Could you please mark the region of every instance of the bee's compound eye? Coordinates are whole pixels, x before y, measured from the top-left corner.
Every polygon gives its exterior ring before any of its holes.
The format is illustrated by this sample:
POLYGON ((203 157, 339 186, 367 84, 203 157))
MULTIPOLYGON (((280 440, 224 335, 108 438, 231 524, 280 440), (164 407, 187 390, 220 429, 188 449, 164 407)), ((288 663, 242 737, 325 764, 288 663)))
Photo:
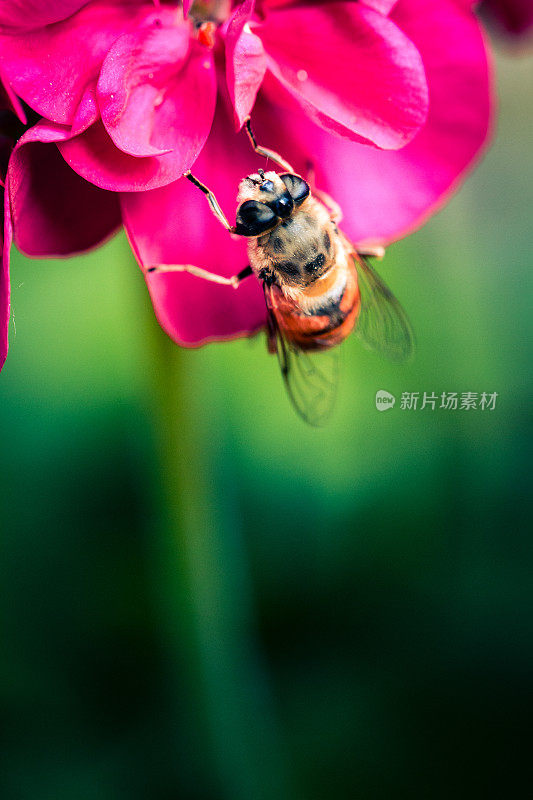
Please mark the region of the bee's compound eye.
POLYGON ((294 204, 297 205, 301 204, 309 195, 310 189, 306 181, 296 175, 287 173, 280 176, 293 200, 294 204))
POLYGON ((284 219, 288 218, 293 211, 293 200, 287 191, 286 193, 268 204, 279 218, 284 219))
POLYGON ((258 201, 252 200, 248 200, 241 204, 237 211, 235 233, 245 236, 258 236, 272 228, 277 221, 277 217, 273 210, 266 205, 258 201))

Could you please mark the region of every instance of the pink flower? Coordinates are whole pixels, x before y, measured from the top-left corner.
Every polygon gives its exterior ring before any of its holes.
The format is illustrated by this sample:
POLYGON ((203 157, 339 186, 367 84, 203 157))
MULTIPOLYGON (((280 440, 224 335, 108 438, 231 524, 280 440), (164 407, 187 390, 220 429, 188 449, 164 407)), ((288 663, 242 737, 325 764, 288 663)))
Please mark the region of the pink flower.
POLYGON ((5 73, 13 90, 39 114, 69 132, 58 145, 66 161, 83 177, 101 188, 115 191, 153 188, 174 181, 194 162, 207 138, 213 117, 216 95, 215 67, 212 52, 194 37, 191 24, 183 19, 182 9, 175 3, 158 6, 148 0, 94 0, 87 2, 56 0, 39 4, 54 12, 49 24, 47 15, 28 31, 27 26, 29 0, 18 0, 7 21, 5 12, 0 12, 0 46, 5 73))
MULTIPOLYGON (((153 3, 146 0, 6 0, 0 9, 0 54, 8 86, 44 119, 26 133, 13 154, 8 182, 15 241, 31 254, 66 253, 98 242, 118 224, 114 192, 120 192, 123 220, 139 263, 192 263, 229 276, 246 264, 245 242, 231 239, 210 213, 204 196, 180 175, 194 164, 194 173, 215 191, 228 216, 233 218, 238 181, 265 162, 250 151, 244 134, 235 131, 250 112, 260 142, 281 152, 304 174, 310 161, 316 166, 317 184, 338 199, 345 213, 344 230, 355 240, 391 241, 421 223, 455 185, 485 140, 489 113, 487 63, 482 37, 468 0, 335 0, 323 3, 286 0, 244 0, 228 19, 223 2, 197 3, 186 19, 176 2, 153 3), (205 12, 218 18, 216 31, 205 26, 205 12), (66 202, 64 180, 70 182, 66 202)), ((176 341, 187 344, 248 333, 265 323, 264 301, 258 283, 251 278, 236 291, 208 284, 186 274, 147 274, 148 285, 160 323, 176 341)))
MULTIPOLYGON (((445 201, 482 147, 487 135, 490 107, 488 65, 481 29, 467 0, 402 0, 387 2, 307 4, 266 1, 261 4, 262 21, 250 28, 261 42, 243 43, 233 34, 237 22, 244 32, 243 18, 251 3, 238 7, 227 32, 229 90, 239 123, 253 105, 252 118, 258 141, 278 151, 304 175, 311 160, 316 168, 316 183, 339 202, 344 212, 343 230, 356 242, 370 241, 387 244, 418 226, 445 201), (339 59, 339 46, 331 44, 323 32, 331 30, 329 15, 357 13, 369 18, 371 7, 390 13, 386 20, 417 49, 429 90, 429 114, 420 132, 402 149, 386 150, 370 147, 357 140, 364 132, 360 129, 340 138, 330 133, 343 123, 325 114, 334 104, 334 86, 329 67, 325 66, 324 91, 314 94, 314 78, 320 84, 318 56, 297 50, 312 86, 300 91, 287 69, 284 76, 272 61, 276 47, 304 44, 309 48, 307 19, 313 19, 321 62, 338 63, 342 69, 337 81, 341 93, 350 59, 339 59), (292 39, 283 38, 284 26, 269 16, 289 14, 292 39), (270 24, 279 37, 270 37, 270 24), (249 51, 249 61, 241 57, 249 51)), ((247 265, 245 243, 232 240, 211 214, 202 194, 185 179, 155 191, 122 195, 123 221, 140 264, 194 264, 229 277, 247 265)), ((188 345, 250 333, 266 322, 262 290, 254 278, 244 282, 238 290, 207 283, 184 273, 152 273, 145 276, 159 322, 175 341, 188 345)), ((229 100, 221 95, 211 133, 194 167, 194 174, 214 191, 229 219, 234 219, 236 188, 240 179, 265 163, 251 152, 243 132, 236 135, 231 130, 232 109, 229 100)), ((350 50, 359 69, 356 41, 350 50)))
MULTIPOLYGON (((5 74, 14 92, 49 121, 70 127, 69 141, 59 146, 66 161, 83 177, 102 188, 117 191, 146 190, 171 183, 195 162, 209 134, 216 103, 216 75, 214 53, 176 2, 158 5, 148 0, 93 0, 89 3, 57 1, 46 3, 47 9, 28 30, 29 8, 36 2, 9 2, 0 16, 0 42, 5 74)), ((357 141, 369 141, 380 147, 397 149, 412 139, 426 120, 428 104, 427 86, 422 61, 416 47, 385 14, 393 2, 339 2, 302 6, 289 3, 261 2, 256 10, 253 0, 247 0, 234 14, 227 29, 229 86, 239 122, 252 110, 254 99, 266 72, 271 80, 279 83, 310 116, 327 129, 357 141), (344 65, 343 81, 338 81, 338 69, 344 65), (317 48, 317 33, 325 44, 317 48), (348 68, 355 59, 358 69, 348 68)), ((212 2, 208 14, 224 5, 212 2)))
POLYGON ((9 191, 10 207, 16 244, 26 253, 33 256, 65 256, 84 251, 99 244, 118 229, 121 222, 120 208, 117 194, 105 191, 82 179, 66 164, 57 147, 68 135, 68 131, 63 127, 41 120, 20 138, 14 150, 9 163, 7 186, 9 191))
POLYGON ((386 149, 398 149, 410 141, 425 123, 428 109, 428 91, 422 58, 414 44, 386 14, 394 2, 371 2, 349 3, 341 1, 313 5, 293 2, 265 0, 256 4, 253 0, 247 0, 237 9, 230 22, 226 39, 228 83, 239 125, 251 113, 257 92, 267 75, 273 92, 287 93, 293 102, 318 124, 353 141, 371 143, 386 149))
POLYGON ((506 33, 514 35, 524 35, 533 33, 533 4, 532 0, 482 0, 481 9, 485 13, 489 20, 493 22, 506 33))

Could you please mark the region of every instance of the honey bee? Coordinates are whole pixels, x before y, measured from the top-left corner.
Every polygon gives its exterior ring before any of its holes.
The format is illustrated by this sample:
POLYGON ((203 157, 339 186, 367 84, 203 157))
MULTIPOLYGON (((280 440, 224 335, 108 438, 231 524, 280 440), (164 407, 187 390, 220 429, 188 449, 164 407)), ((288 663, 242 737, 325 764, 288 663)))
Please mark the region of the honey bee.
POLYGON ((352 244, 338 227, 342 217, 340 207, 329 195, 311 186, 276 152, 258 145, 248 119, 245 124, 248 137, 256 153, 265 157, 281 168, 281 172, 260 170, 243 178, 238 187, 236 225, 230 225, 213 193, 188 171, 185 176, 204 193, 213 213, 230 234, 247 238, 249 266, 233 277, 227 278, 190 265, 161 265, 149 267, 147 271, 184 271, 205 279, 237 288, 244 279, 253 275, 262 282, 267 310, 267 343, 269 352, 277 353, 284 382, 293 405, 306 422, 318 426, 327 419, 334 403, 338 373, 338 359, 324 356, 338 353, 337 347, 354 329, 365 346, 381 353, 396 362, 408 361, 413 351, 413 337, 409 322, 401 306, 367 260, 372 256, 382 258, 383 248, 362 249, 352 244))

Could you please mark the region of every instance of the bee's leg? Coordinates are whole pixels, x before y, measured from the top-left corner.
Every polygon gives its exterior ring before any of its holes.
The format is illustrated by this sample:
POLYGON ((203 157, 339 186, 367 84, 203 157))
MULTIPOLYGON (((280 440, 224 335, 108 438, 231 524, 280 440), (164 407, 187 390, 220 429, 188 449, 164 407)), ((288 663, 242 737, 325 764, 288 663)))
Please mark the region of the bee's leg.
POLYGON ((185 177, 205 194, 211 210, 215 216, 230 233, 235 233, 235 227, 230 225, 215 196, 208 188, 192 175, 189 170, 184 173, 184 177, 185 177))
POLYGON ((258 145, 251 127, 251 121, 249 116, 245 122, 246 131, 251 144, 255 152, 259 155, 263 156, 277 164, 285 171, 293 174, 294 171, 291 165, 278 154, 276 152, 258 145))
POLYGON ((313 162, 309 162, 307 166, 307 181, 311 186, 312 192, 317 198, 321 202, 324 204, 330 213, 331 220, 336 224, 338 224, 342 221, 343 215, 341 207, 330 195, 316 187, 315 180, 315 172, 313 162))
POLYGON ((382 246, 369 246, 356 246, 356 252, 360 255, 366 257, 373 257, 382 260, 385 254, 385 248, 382 246))
POLYGON ((267 319, 267 325, 266 329, 267 335, 267 349, 270 354, 276 354, 278 346, 278 339, 277 328, 275 322, 273 318, 272 312, 269 312, 267 319))
POLYGON ((157 272, 159 273, 172 272, 186 272, 202 279, 224 285, 229 285, 236 289, 245 278, 253 274, 252 267, 248 266, 235 275, 229 278, 209 272, 199 267, 191 265, 159 265, 146 268, 147 273, 157 272))

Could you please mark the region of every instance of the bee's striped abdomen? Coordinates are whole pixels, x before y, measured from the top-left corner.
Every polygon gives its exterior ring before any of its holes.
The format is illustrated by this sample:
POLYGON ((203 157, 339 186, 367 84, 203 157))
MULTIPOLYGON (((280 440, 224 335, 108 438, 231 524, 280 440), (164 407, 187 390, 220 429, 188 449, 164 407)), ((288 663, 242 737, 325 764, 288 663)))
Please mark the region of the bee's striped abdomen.
POLYGON ((360 296, 355 269, 349 269, 347 275, 346 283, 341 295, 333 298, 327 293, 322 304, 317 303, 311 311, 304 311, 296 301, 286 296, 278 286, 274 285, 269 289, 269 304, 285 337, 303 350, 311 350, 329 348, 341 343, 353 330, 360 311, 360 296))

